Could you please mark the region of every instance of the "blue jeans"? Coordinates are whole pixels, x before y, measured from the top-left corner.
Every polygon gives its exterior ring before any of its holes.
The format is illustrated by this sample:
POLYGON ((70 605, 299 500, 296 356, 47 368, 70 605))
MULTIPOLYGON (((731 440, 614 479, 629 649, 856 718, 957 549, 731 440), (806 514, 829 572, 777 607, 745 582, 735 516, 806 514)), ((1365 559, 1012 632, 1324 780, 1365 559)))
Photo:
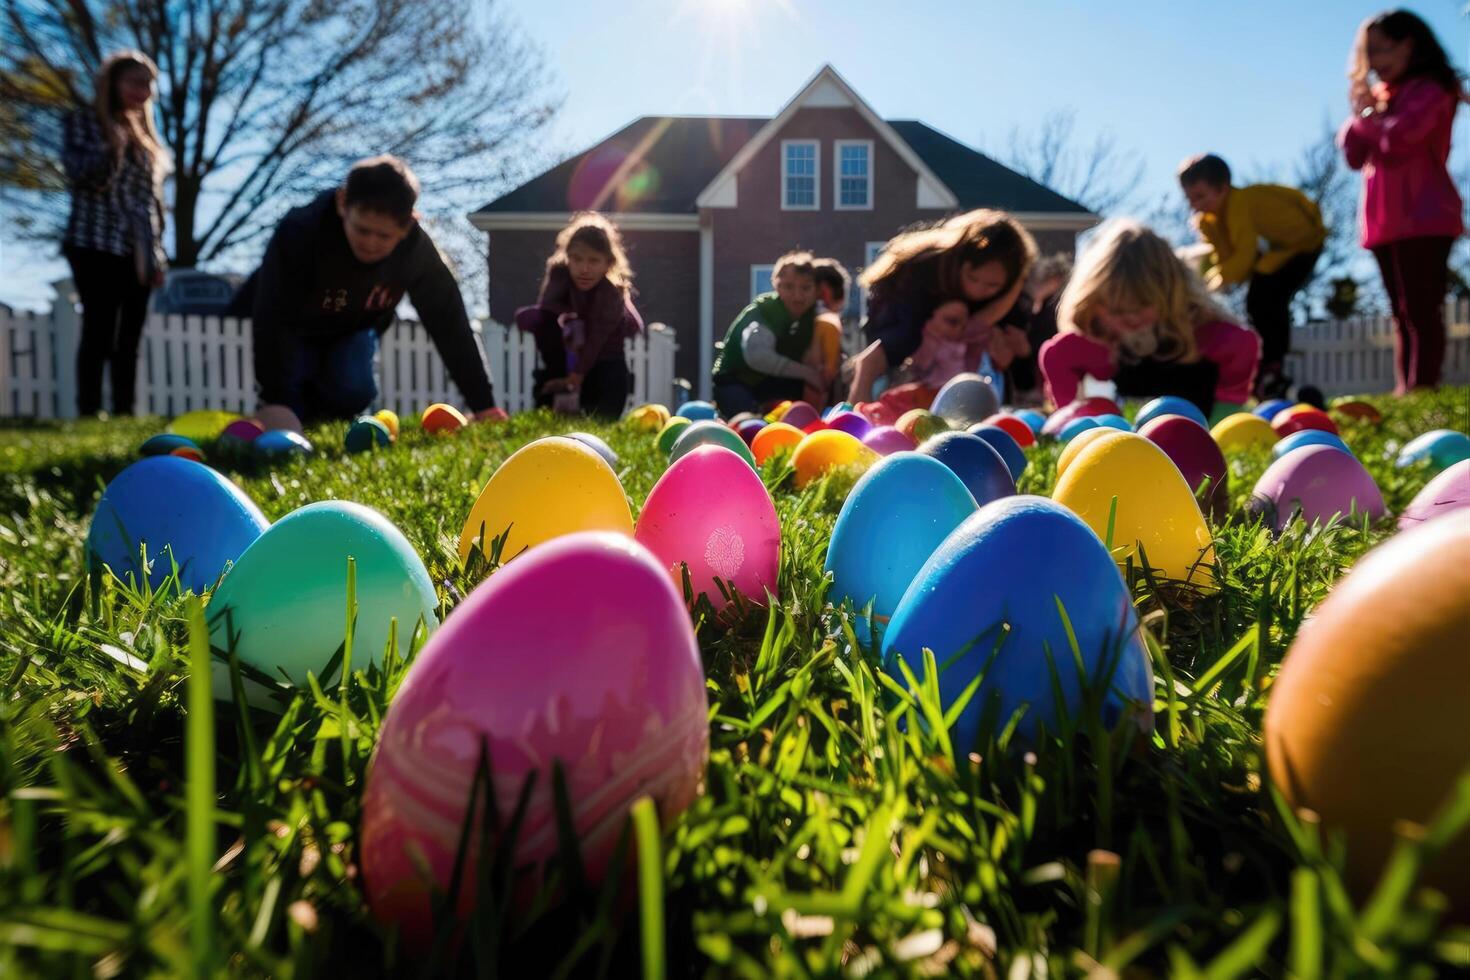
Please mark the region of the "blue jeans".
POLYGON ((378 332, 370 327, 342 337, 322 339, 304 338, 299 342, 295 371, 300 403, 290 406, 303 421, 356 417, 372 406, 378 397, 376 364, 379 345, 378 332))

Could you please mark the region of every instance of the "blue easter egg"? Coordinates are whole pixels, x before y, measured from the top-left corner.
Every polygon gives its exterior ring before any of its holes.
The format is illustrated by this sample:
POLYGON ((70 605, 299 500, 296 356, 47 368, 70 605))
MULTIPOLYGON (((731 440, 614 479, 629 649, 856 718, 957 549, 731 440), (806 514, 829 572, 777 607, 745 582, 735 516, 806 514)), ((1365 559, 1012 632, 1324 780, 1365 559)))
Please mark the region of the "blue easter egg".
POLYGON ((167 455, 145 458, 124 469, 106 488, 94 514, 86 543, 89 566, 95 570, 105 564, 119 580, 137 587, 146 579, 151 588, 159 588, 176 563, 179 567, 179 585, 200 594, 268 527, 268 521, 254 502, 240 489, 213 469, 182 458, 167 455), (149 567, 144 571, 142 555, 145 551, 149 567))
POLYGON ((853 407, 852 403, 844 401, 835 404, 828 408, 822 415, 823 420, 829 420, 844 411, 852 411, 853 407))
POLYGON ((300 434, 290 430, 278 429, 268 431, 260 435, 251 445, 256 452, 264 456, 273 458, 289 456, 295 454, 310 455, 314 450, 310 441, 300 434))
POLYGON ((1034 738, 1042 726, 1057 732, 1063 709, 1075 720, 1083 705, 1084 679, 1106 692, 1101 698, 1104 723, 1111 725, 1131 711, 1141 720, 1150 719, 1153 679, 1149 657, 1131 597, 1114 561, 1098 537, 1070 510, 1045 498, 1025 494, 989 503, 969 518, 936 549, 900 601, 883 639, 883 665, 893 676, 902 677, 895 663, 899 655, 922 677, 922 650, 931 649, 942 668, 939 684, 942 703, 947 709, 978 676, 985 675, 977 692, 959 716, 951 732, 958 757, 972 749, 984 725, 1002 729, 1017 709, 1029 705, 1018 729, 1023 737, 1034 738), (1054 696, 1054 673, 1063 704, 1054 696), (1086 674, 1080 678, 1076 665, 1079 658, 1086 674))
POLYGON ((1448 429, 1432 430, 1419 436, 1402 447, 1395 466, 1402 468, 1410 466, 1429 459, 1433 471, 1438 472, 1464 459, 1470 459, 1470 437, 1463 433, 1448 429))
POLYGON ((717 408, 710 402, 695 400, 687 402, 679 407, 675 415, 694 421, 718 419, 717 408))
POLYGON ((1305 429, 1290 434, 1281 439, 1272 446, 1272 458, 1278 459, 1294 450, 1305 446, 1324 445, 1339 449, 1350 454, 1351 449, 1340 436, 1323 430, 1305 429))
POLYGON ((1269 400, 1261 403, 1252 410, 1253 414, 1269 422, 1280 412, 1297 404, 1289 399, 1278 399, 1269 400))
POLYGON ((1133 431, 1133 427, 1126 418, 1120 415, 1108 413, 1092 417, 1100 427, 1106 427, 1129 432, 1133 431))
POLYGON ((608 446, 606 442, 597 436, 590 433, 580 432, 566 433, 565 438, 580 442, 592 449, 607 462, 609 466, 616 471, 619 461, 618 455, 608 446))
POLYGON ((1011 474, 1013 480, 1019 480, 1028 463, 1024 450, 1009 433, 996 425, 985 423, 979 423, 966 430, 971 434, 975 435, 990 444, 1001 456, 1011 474))
POLYGON ((1099 423, 1096 417, 1086 416, 1074 419, 1066 424, 1058 434, 1059 441, 1065 444, 1077 435, 1084 431, 1099 427, 1099 423))
POLYGON ((1032 409, 1018 409, 1013 414, 1024 421, 1032 430, 1034 434, 1039 435, 1046 420, 1046 415, 1039 411, 1032 409))
POLYGON ((196 443, 184 436, 172 433, 160 433, 149 438, 141 445, 139 450, 140 454, 146 457, 168 455, 179 449, 190 450, 202 458, 203 454, 196 443))
POLYGON ((945 432, 930 438, 920 445, 918 452, 936 458, 955 472, 980 505, 1015 493, 1014 479, 1004 459, 992 445, 980 437, 966 432, 945 432))
POLYGON ((872 631, 867 617, 861 614, 869 602, 880 633, 914 577, 940 543, 977 508, 976 500, 953 470, 936 459, 913 451, 902 451, 886 457, 869 469, 854 486, 837 517, 824 568, 834 576, 830 597, 835 605, 849 599, 857 615, 853 629, 860 642, 869 643, 872 631))
POLYGON ((1136 415, 1133 425, 1135 430, 1140 430, 1149 420, 1166 415, 1178 415, 1189 418, 1205 428, 1209 428, 1207 416, 1192 402, 1179 396, 1166 395, 1155 398, 1144 405, 1136 415))

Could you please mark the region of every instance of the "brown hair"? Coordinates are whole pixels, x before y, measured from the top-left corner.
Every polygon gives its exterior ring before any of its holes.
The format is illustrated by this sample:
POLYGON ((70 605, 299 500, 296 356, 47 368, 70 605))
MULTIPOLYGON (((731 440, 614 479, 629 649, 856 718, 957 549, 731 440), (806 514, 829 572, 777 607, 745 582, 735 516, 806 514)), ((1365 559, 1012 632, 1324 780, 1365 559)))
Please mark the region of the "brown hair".
POLYGON ((813 263, 814 277, 819 287, 825 284, 830 287, 836 300, 840 302, 845 300, 851 283, 851 278, 845 267, 834 258, 820 258, 813 263))
POLYGON ((938 263, 938 290, 941 295, 963 295, 960 278, 963 265, 973 266, 992 261, 1000 262, 1008 277, 1002 294, 1027 273, 1039 251, 1029 233, 1007 213, 997 210, 977 209, 932 225, 905 232, 890 240, 884 250, 860 277, 860 282, 871 290, 880 284, 894 280, 907 272, 914 263, 935 258, 938 263))
POLYGON ((1348 75, 1355 89, 1366 90, 1369 71, 1367 52, 1367 35, 1370 30, 1377 30, 1392 41, 1401 42, 1406 39, 1412 41, 1412 54, 1403 78, 1426 77, 1451 93, 1463 98, 1467 96, 1462 87, 1465 78, 1450 61, 1448 55, 1428 24, 1415 14, 1405 9, 1393 9, 1367 18, 1360 26, 1350 55, 1348 75))
MULTIPOLYGON (((149 74, 151 81, 156 81, 160 74, 155 63, 143 52, 133 49, 124 49, 112 53, 103 60, 95 76, 93 108, 107 140, 116 150, 117 126, 121 120, 121 107, 117 92, 117 83, 122 73, 131 68, 141 68, 149 74)), ((154 101, 151 97, 140 110, 140 125, 128 123, 131 135, 147 156, 156 184, 161 184, 163 177, 172 170, 172 161, 159 136, 154 119, 154 101)))
POLYGON ((579 244, 609 258, 610 264, 605 276, 611 283, 626 294, 631 292, 634 274, 627 258, 619 229, 607 218, 595 211, 583 211, 573 215, 570 222, 558 233, 553 254, 548 258, 542 289, 556 268, 565 268, 568 263, 567 253, 571 245, 579 244))
POLYGON ((807 275, 817 281, 817 274, 816 269, 817 261, 811 252, 803 250, 794 250, 784 254, 778 258, 772 268, 771 277, 773 285, 783 271, 789 270, 799 274, 807 275))
POLYGON ((1204 182, 1214 187, 1221 187, 1231 184, 1233 174, 1225 160, 1216 154, 1203 154, 1188 158, 1181 163, 1177 175, 1181 187, 1187 188, 1199 182, 1204 182))
POLYGON ((420 185, 413 171, 403 160, 391 155, 384 154, 358 161, 349 171, 343 189, 345 207, 355 207, 385 215, 405 225, 410 224, 414 218, 414 208, 420 192, 420 185))

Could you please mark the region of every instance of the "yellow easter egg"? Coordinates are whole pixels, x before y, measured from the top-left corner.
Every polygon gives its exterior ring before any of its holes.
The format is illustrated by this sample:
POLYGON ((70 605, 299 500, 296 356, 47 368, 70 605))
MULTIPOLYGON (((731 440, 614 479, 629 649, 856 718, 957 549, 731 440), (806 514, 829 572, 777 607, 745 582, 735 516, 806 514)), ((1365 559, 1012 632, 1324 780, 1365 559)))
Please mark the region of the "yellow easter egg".
POLYGON ((400 429, 400 420, 397 414, 389 409, 384 409, 375 413, 373 417, 377 418, 388 430, 391 437, 395 440, 398 438, 400 429))
POLYGON ((1067 442, 1058 458, 1056 466, 1056 476, 1058 481, 1085 447, 1100 439, 1115 435, 1123 435, 1123 431, 1109 427, 1100 426, 1084 430, 1067 442))
POLYGON ((808 435, 798 443, 793 453, 792 462, 796 472, 796 485, 801 488, 821 476, 834 471, 848 469, 859 473, 881 457, 850 434, 839 430, 823 430, 808 435))
POLYGON ((1095 439, 1072 460, 1055 488, 1053 499, 1075 512, 1110 548, 1120 565, 1132 559, 1135 566, 1143 564, 1142 552, 1151 568, 1164 577, 1213 590, 1215 559, 1212 538, 1192 492, 1176 465, 1151 441, 1135 434, 1118 432, 1117 438, 1095 439))
POLYGON ((635 408, 628 413, 627 420, 637 428, 642 430, 656 432, 666 424, 670 417, 670 412, 666 407, 660 404, 649 403, 635 408))
POLYGON ((530 443, 506 459, 489 479, 471 510, 460 537, 460 557, 467 560, 473 548, 480 545, 483 532, 484 550, 489 553, 493 539, 509 532, 500 559, 506 562, 526 549, 566 534, 589 530, 608 530, 632 536, 634 529, 629 504, 616 474, 598 453, 584 444, 564 437, 549 437, 530 443))
POLYGON ((1211 431, 1211 435, 1224 453, 1229 453, 1246 449, 1255 446, 1269 447, 1277 441, 1278 436, 1269 422, 1251 413, 1242 412, 1225 417, 1215 424, 1211 431))

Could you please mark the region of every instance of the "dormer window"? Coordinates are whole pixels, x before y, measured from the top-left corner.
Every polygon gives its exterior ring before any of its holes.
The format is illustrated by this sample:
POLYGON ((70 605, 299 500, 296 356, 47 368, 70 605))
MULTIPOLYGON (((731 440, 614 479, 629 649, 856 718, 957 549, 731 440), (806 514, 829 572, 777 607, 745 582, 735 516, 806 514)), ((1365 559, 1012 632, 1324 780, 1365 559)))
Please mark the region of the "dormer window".
POLYGON ((838 140, 834 142, 835 156, 834 179, 834 207, 838 210, 870 210, 873 206, 873 171, 872 164, 873 144, 872 140, 838 140))
POLYGON ((820 154, 820 143, 814 140, 786 140, 781 143, 782 155, 782 210, 820 210, 820 201, 818 178, 820 154))

